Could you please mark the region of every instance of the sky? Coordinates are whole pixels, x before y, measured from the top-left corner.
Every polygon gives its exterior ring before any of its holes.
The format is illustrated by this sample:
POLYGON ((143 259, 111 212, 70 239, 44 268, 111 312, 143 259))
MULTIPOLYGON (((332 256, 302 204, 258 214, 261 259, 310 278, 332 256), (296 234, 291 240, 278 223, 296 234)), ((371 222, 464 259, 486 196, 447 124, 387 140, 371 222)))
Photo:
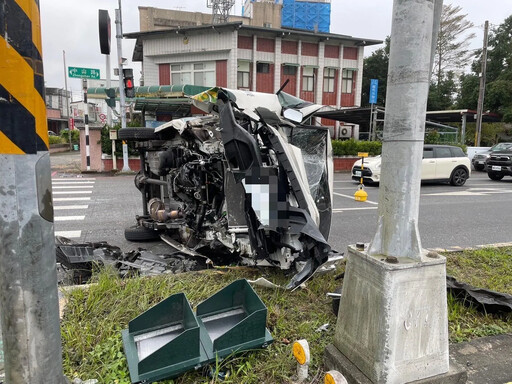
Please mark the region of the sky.
MULTIPOLYGON (((117 49, 115 37, 115 9, 119 7, 119 0, 40 0, 40 6, 45 82, 47 87, 60 88, 65 87, 63 52, 65 50, 66 66, 101 69, 101 78, 106 78, 106 57, 100 53, 98 32, 98 9, 108 9, 112 23, 111 68, 117 67, 117 49)), ((383 40, 391 33, 392 0, 331 0, 331 33, 350 35, 354 37, 383 40)), ((512 12, 512 0, 445 0, 444 3, 462 7, 462 11, 475 26, 472 30, 476 35, 469 48, 476 49, 482 46, 483 38, 483 26, 486 19, 492 27, 501 24, 512 12)), ((150 6, 158 8, 200 12, 212 12, 206 5, 206 0, 121 0, 123 33, 139 31, 139 6, 150 6)), ((140 74, 140 63, 131 63, 135 40, 123 39, 122 56, 129 59, 125 67, 133 67, 137 85, 140 74)), ((81 99, 81 85, 79 79, 68 79, 68 89, 72 91, 74 100, 81 99)), ((237 0, 231 14, 241 14, 243 0, 237 0)), ((365 56, 369 55, 380 46, 365 48, 365 56)), ((117 85, 117 78, 112 76, 113 86, 117 85)))

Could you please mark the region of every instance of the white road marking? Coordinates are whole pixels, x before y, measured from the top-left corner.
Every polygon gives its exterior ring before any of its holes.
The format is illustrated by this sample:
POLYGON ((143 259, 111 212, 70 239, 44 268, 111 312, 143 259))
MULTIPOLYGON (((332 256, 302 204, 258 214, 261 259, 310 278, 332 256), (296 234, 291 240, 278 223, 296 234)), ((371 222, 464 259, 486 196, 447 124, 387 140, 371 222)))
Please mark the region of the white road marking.
POLYGON ((54 219, 54 221, 81 221, 85 219, 85 216, 55 216, 54 219))
POLYGON ((72 181, 56 180, 52 179, 52 184, 55 185, 82 185, 93 184, 96 182, 94 181, 72 181))
POLYGON ((53 198, 54 203, 55 202, 72 201, 89 201, 92 199, 89 197, 70 197, 66 198, 62 197, 64 198, 53 198))
POLYGON ((379 208, 375 206, 371 206, 372 207, 349 208, 337 208, 332 210, 333 213, 338 213, 346 211, 350 211, 365 210, 375 210, 379 208))
POLYGON ((75 194, 92 194, 92 191, 52 191, 53 195, 58 195, 75 194))
POLYGON ((63 206, 54 206, 54 210, 64 210, 81 209, 87 209, 88 207, 88 205, 67 205, 63 206))
MULTIPOLYGON (((353 200, 354 200, 354 196, 347 195, 338 193, 337 192, 333 192, 333 194, 339 196, 349 198, 353 200)), ((371 204, 378 205, 378 202, 375 202, 368 200, 363 203, 366 203, 371 204)))
POLYGON ((67 186, 69 185, 64 186, 60 186, 52 185, 52 188, 55 189, 75 189, 79 188, 84 189, 90 189, 95 187, 92 185, 79 185, 67 186))
POLYGON ((81 235, 81 230, 78 230, 74 231, 55 231, 55 236, 60 236, 68 238, 79 238, 81 235))
POLYGON ((422 194, 422 196, 483 196, 493 194, 501 194, 512 193, 512 190, 508 190, 495 188, 483 188, 475 187, 473 188, 468 188, 467 190, 461 191, 443 192, 422 194))
POLYGON ((95 178, 87 178, 78 177, 74 178, 54 178, 51 180, 56 181, 93 181, 97 179, 95 178))

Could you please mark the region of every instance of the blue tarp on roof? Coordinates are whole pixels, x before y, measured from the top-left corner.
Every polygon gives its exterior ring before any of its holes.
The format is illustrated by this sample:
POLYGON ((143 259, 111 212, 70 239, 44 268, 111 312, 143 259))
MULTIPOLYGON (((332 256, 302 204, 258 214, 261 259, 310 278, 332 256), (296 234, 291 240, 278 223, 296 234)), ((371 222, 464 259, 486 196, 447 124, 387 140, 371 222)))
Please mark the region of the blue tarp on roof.
POLYGON ((326 33, 330 33, 330 25, 331 3, 323 3, 292 0, 283 0, 282 21, 282 26, 285 27, 302 29, 326 33))

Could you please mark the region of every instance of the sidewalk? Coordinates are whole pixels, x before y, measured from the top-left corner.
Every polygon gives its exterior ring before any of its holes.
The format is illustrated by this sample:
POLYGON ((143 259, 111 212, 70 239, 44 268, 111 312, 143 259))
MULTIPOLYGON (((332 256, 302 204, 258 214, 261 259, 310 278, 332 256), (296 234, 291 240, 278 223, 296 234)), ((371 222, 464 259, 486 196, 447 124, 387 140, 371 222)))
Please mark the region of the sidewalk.
POLYGON ((50 154, 50 159, 52 175, 53 176, 57 173, 80 173, 81 162, 80 151, 71 151, 67 152, 59 152, 50 154))
POLYGON ((512 334, 501 335, 479 338, 469 342, 450 345, 450 357, 456 361, 460 366, 466 369, 468 379, 467 384, 507 384, 512 383, 512 334))

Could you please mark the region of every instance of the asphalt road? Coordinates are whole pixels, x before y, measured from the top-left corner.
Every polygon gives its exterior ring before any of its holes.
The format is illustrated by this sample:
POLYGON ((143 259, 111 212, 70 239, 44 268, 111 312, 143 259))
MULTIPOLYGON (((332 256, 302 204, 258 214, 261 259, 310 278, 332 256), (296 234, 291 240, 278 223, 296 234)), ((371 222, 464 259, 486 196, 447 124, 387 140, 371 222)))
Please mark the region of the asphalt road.
MULTIPOLYGON (((419 228, 423 248, 453 249, 512 241, 512 178, 505 178, 499 182, 491 181, 483 172, 474 172, 464 187, 453 187, 447 184, 422 184, 421 191, 419 228)), ((146 248, 158 253, 165 253, 166 245, 161 242, 145 243, 134 243, 124 240, 124 228, 135 224, 135 215, 141 213, 141 197, 133 182, 134 175, 103 176, 98 174, 80 175, 60 164, 66 162, 59 156, 52 156, 52 173, 55 213, 55 234, 69 237, 76 241, 106 241, 121 248, 124 252, 141 247, 146 248)), ((332 227, 329 241, 333 248, 341 252, 346 251, 347 245, 359 242, 370 242, 375 233, 378 214, 379 186, 367 186, 368 198, 366 203, 356 202, 353 197, 358 184, 351 180, 349 173, 336 173, 334 183, 334 207, 332 227)))

